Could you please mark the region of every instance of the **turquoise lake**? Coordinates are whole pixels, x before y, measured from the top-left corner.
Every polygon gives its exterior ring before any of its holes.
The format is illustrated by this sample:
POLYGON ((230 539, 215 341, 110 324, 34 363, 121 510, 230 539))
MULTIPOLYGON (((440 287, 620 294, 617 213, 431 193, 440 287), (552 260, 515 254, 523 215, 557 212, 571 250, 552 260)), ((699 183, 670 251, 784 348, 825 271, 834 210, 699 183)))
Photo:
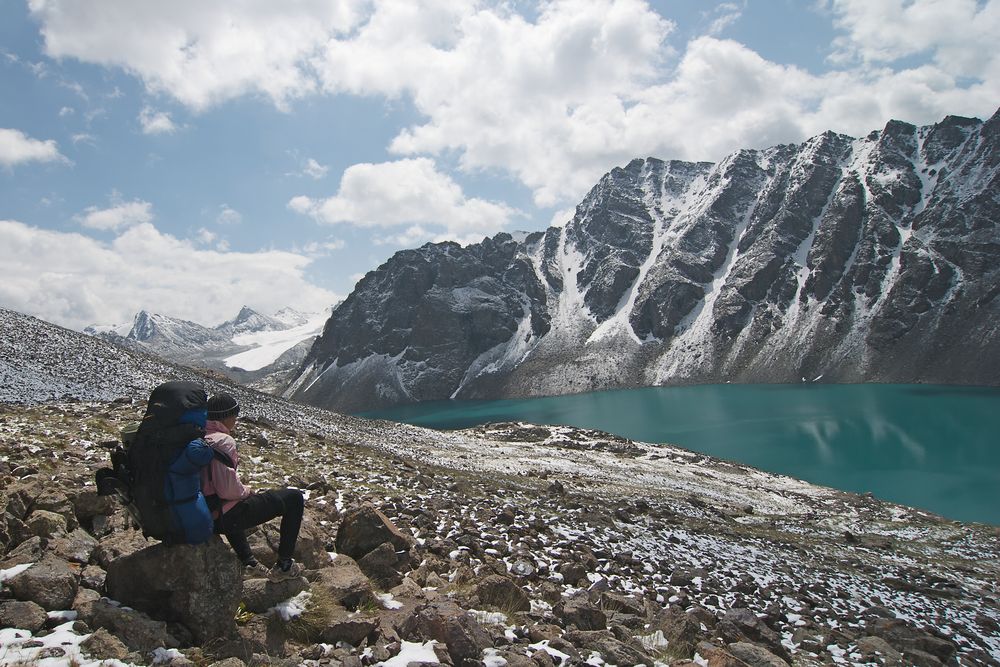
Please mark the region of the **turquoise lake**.
POLYGON ((441 429, 464 428, 489 422, 517 420, 543 424, 561 424, 598 429, 640 441, 670 444, 844 490, 873 493, 877 497, 925 509, 953 519, 1000 524, 1000 389, 928 385, 740 385, 730 384, 606 391, 577 395, 516 400, 426 402, 363 415, 441 429))

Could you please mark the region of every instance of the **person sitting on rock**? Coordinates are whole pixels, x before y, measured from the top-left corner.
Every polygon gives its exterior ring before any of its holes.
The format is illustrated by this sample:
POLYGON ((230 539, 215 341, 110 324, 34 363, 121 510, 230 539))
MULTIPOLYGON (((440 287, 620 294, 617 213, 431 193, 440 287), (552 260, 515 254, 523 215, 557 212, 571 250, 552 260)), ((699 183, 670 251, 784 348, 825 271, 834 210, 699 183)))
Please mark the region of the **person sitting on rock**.
POLYGON ((264 569, 257 561, 252 552, 245 531, 281 515, 279 544, 277 562, 265 575, 274 582, 300 577, 303 569, 292 558, 303 516, 304 498, 301 491, 288 488, 254 492, 240 481, 237 470, 239 459, 236 443, 232 435, 236 425, 240 407, 235 398, 224 392, 209 398, 207 405, 206 443, 232 461, 231 466, 218 457, 202 470, 202 491, 213 510, 215 533, 224 535, 244 566, 252 573, 265 574, 264 569))

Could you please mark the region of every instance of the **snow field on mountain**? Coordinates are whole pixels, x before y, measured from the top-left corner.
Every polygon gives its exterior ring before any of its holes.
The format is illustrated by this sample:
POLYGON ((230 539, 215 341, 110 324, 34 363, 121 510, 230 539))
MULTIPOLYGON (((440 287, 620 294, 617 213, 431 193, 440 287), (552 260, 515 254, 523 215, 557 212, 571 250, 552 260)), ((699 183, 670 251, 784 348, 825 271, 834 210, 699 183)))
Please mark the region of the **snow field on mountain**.
POLYGON ((231 368, 241 368, 248 371, 258 370, 274 362, 286 351, 303 341, 320 334, 328 316, 327 312, 311 316, 307 322, 286 330, 272 331, 262 331, 236 335, 232 340, 235 345, 251 346, 252 349, 224 358, 224 363, 231 368))

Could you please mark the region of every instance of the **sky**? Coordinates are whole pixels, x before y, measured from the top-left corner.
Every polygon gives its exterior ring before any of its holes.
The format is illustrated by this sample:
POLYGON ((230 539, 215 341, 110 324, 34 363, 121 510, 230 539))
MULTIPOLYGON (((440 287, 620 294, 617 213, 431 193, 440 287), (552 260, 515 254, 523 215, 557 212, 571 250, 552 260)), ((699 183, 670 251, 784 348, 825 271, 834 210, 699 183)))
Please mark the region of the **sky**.
POLYGON ((896 118, 924 126, 951 114, 989 118, 1000 104, 1000 0, 501 0, 231 0, 221 4, 192 0, 3 0, 0 4, 0 305, 75 329, 128 322, 141 309, 212 325, 231 319, 244 304, 268 315, 286 306, 317 313, 349 295, 358 279, 400 250, 446 239, 468 244, 504 231, 536 231, 565 221, 601 175, 638 157, 716 162, 733 151, 801 141, 828 129, 860 137, 896 118))

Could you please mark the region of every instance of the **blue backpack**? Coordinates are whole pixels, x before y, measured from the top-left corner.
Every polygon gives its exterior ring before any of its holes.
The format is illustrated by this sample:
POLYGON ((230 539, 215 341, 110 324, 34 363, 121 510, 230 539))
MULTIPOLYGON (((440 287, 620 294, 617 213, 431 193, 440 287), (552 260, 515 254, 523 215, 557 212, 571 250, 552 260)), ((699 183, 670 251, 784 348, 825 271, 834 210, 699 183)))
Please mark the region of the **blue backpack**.
POLYGON ((207 414, 207 395, 200 383, 175 381, 162 384, 151 393, 144 418, 136 430, 123 432, 124 447, 112 452, 112 468, 97 472, 99 493, 118 493, 146 536, 171 544, 199 544, 212 537, 214 524, 209 504, 201 490, 200 471, 216 457, 228 465, 233 465, 224 454, 213 449, 203 440, 207 414))

